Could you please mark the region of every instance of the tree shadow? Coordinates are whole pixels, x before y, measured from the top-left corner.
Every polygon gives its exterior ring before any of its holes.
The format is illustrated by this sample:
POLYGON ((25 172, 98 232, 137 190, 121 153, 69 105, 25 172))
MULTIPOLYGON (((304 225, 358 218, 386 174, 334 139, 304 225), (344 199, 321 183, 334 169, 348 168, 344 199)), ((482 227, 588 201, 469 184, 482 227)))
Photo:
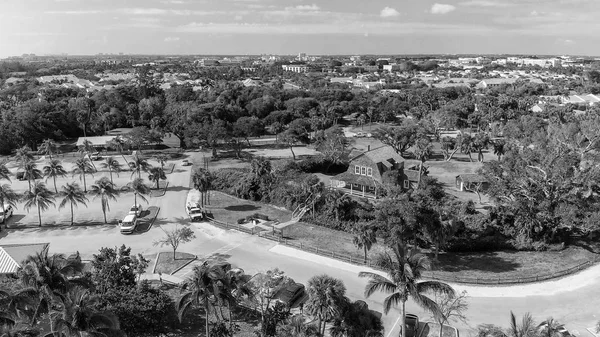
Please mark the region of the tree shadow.
POLYGON ((171 192, 186 191, 190 190, 190 188, 189 187, 181 186, 171 186, 167 188, 167 192, 171 192))
POLYGON ((214 253, 207 257, 206 259, 211 261, 214 262, 224 262, 228 260, 231 256, 231 255, 223 253, 214 253))
POLYGON ((260 207, 253 205, 249 204, 246 204, 242 205, 234 205, 225 207, 224 209, 230 211, 238 211, 240 212, 257 210, 261 208, 260 207))
MULTIPOLYGON (((440 253, 439 257, 439 261, 434 263, 434 270, 450 272, 456 272, 468 270, 473 270, 498 273, 514 271, 521 267, 521 264, 498 256, 496 252, 480 252, 476 253, 440 253)), ((433 257, 431 261, 435 261, 433 257)))

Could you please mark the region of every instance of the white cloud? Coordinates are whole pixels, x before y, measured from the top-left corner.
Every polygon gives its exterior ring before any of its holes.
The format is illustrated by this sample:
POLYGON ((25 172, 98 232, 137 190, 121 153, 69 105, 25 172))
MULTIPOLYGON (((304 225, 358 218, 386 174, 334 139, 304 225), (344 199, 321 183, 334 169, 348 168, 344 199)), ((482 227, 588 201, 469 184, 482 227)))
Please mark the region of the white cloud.
POLYGON ((454 6, 449 4, 445 4, 435 3, 431 8, 431 13, 434 14, 446 14, 455 10, 457 8, 454 6))
POLYGON ((180 40, 180 38, 178 37, 168 37, 163 40, 166 42, 175 42, 180 40))
POLYGON ((294 8, 298 10, 316 11, 320 10, 320 6, 319 8, 316 4, 311 4, 313 5, 299 5, 294 8))
POLYGON ((71 11, 46 11, 45 14, 54 14, 73 15, 79 15, 92 14, 96 14, 100 13, 100 11, 94 10, 73 10, 71 11))
POLYGON ((510 7, 515 5, 515 4, 504 2, 500 2, 488 0, 470 0, 472 1, 467 1, 459 3, 459 5, 463 6, 482 7, 498 7, 496 8, 505 7, 510 7))
POLYGON ((380 15, 382 17, 395 17, 400 15, 400 14, 396 9, 389 7, 385 7, 385 8, 381 10, 380 15))

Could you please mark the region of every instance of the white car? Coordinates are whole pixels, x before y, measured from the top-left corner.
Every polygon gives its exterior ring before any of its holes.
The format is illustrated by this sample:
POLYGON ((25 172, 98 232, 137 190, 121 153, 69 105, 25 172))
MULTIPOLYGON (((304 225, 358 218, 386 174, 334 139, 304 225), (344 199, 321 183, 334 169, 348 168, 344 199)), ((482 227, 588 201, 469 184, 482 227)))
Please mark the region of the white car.
POLYGON ((133 205, 130 209, 128 214, 138 216, 140 216, 143 211, 143 206, 142 208, 141 204, 137 204, 139 205, 133 205))
POLYGON ((1 208, 0 211, 0 223, 4 223, 4 219, 8 219, 11 217, 12 217, 14 209, 13 208, 11 205, 4 205, 4 210, 3 212, 1 208))
POLYGON ((125 218, 121 221, 119 221, 120 231, 123 234, 129 234, 134 232, 137 225, 137 216, 134 214, 129 214, 125 216, 125 218))

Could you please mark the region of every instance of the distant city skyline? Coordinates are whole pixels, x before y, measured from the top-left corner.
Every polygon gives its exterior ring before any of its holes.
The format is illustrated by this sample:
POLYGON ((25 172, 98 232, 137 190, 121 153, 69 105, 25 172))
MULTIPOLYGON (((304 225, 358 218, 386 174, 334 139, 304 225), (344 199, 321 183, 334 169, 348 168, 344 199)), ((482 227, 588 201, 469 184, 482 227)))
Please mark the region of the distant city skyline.
POLYGON ((15 0, 3 0, 0 4, 0 58, 32 53, 39 55, 67 53, 71 55, 119 54, 202 55, 250 55, 269 54, 292 55, 302 52, 310 55, 389 54, 471 54, 600 55, 600 22, 600 1, 594 0, 405 0, 401 1, 311 0, 15 0))

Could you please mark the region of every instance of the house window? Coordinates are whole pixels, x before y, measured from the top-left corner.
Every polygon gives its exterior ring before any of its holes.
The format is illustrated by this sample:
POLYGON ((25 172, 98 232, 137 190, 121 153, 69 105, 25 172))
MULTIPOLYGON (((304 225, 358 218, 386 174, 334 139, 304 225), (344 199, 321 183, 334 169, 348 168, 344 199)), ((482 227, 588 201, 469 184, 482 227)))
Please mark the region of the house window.
POLYGON ((367 176, 372 176, 372 168, 367 168, 367 176))
POLYGON ((355 166, 355 174, 360 174, 360 167, 359 166, 355 166))
POLYGON ((410 184, 409 180, 404 180, 404 188, 407 189, 408 189, 410 184))
POLYGON ((363 175, 366 175, 366 167, 361 167, 361 173, 359 174, 363 175))

